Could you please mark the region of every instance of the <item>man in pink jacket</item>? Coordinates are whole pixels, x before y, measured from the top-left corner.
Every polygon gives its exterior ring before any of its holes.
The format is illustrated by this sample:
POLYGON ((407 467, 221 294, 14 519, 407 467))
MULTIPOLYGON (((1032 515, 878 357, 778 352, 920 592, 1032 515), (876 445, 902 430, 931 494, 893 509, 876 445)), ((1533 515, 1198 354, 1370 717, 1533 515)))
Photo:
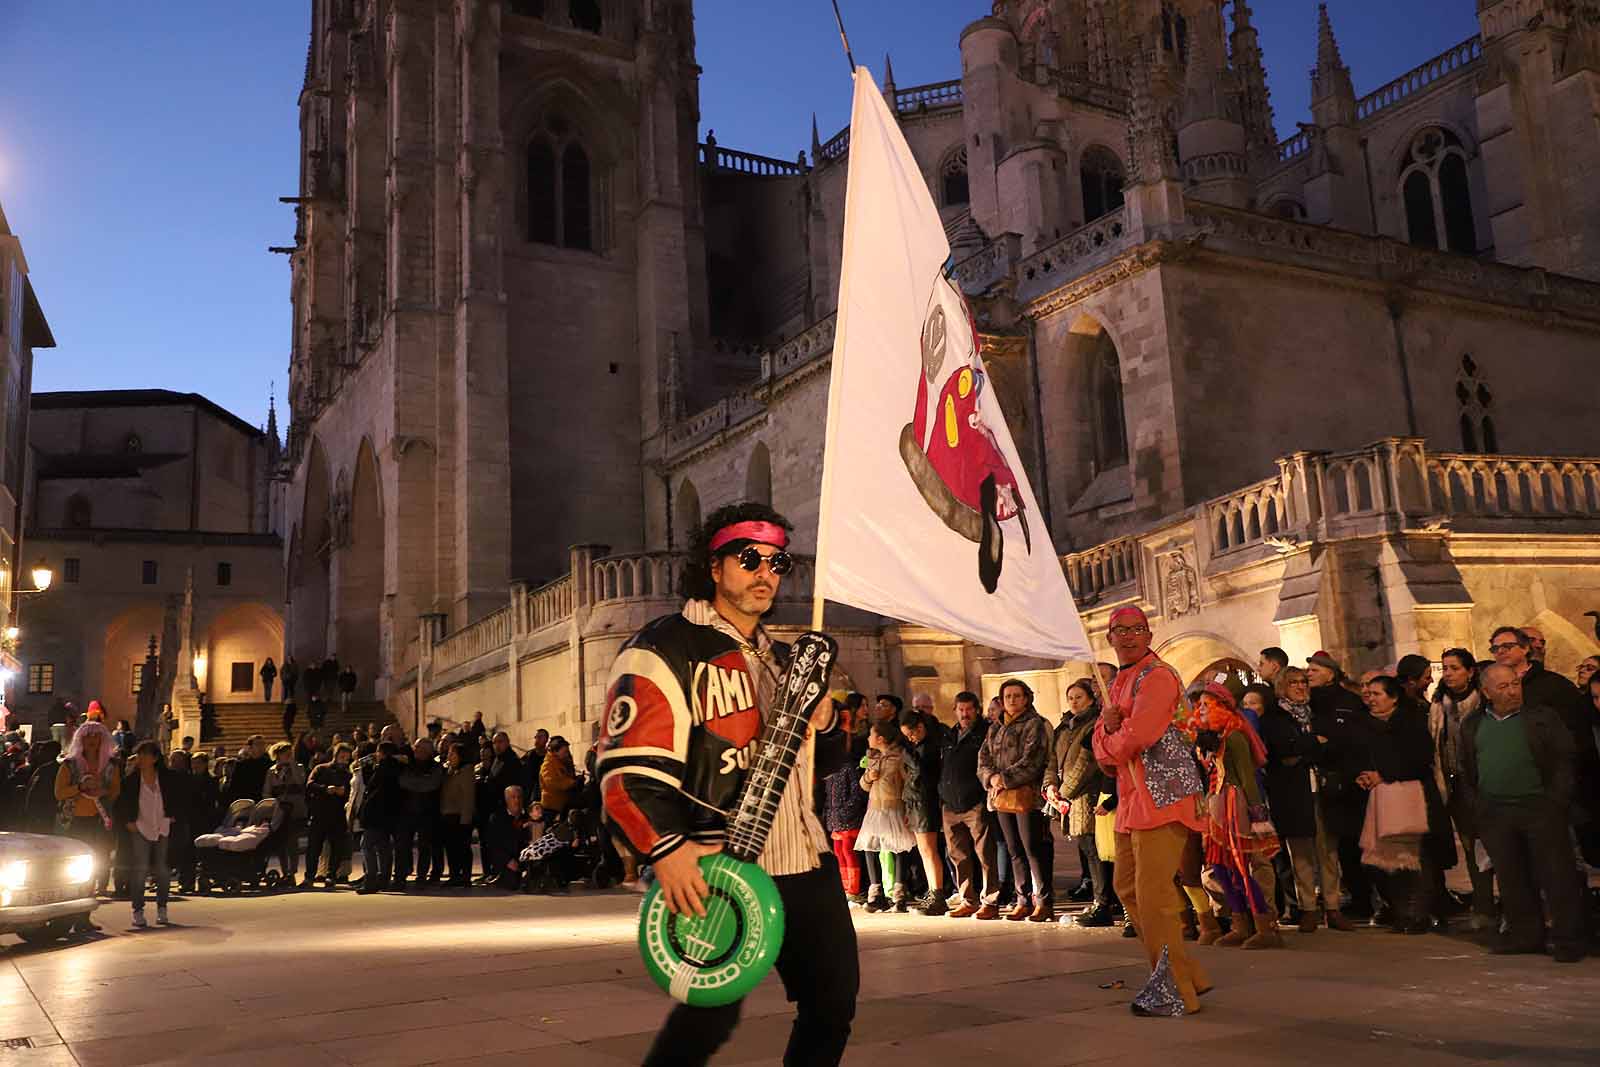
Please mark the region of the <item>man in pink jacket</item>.
POLYGON ((1145 947, 1152 969, 1157 965, 1164 947, 1187 1014, 1200 1011, 1198 996, 1210 990, 1212 984, 1203 969, 1186 954, 1181 928, 1183 905, 1173 881, 1191 831, 1200 831, 1202 823, 1194 795, 1158 807, 1146 785, 1142 753, 1157 742, 1172 723, 1183 691, 1178 674, 1151 651, 1152 637, 1147 617, 1137 607, 1122 607, 1112 614, 1108 638, 1121 666, 1109 695, 1109 703, 1095 728, 1092 745, 1098 762, 1117 777, 1115 888, 1145 947))

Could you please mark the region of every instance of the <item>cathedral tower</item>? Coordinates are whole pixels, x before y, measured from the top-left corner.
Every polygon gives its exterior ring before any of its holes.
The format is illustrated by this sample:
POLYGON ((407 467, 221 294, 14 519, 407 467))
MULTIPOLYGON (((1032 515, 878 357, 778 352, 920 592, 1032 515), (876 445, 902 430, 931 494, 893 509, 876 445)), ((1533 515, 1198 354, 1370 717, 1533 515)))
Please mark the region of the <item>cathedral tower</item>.
POLYGON ((302 174, 292 266, 294 317, 289 430, 291 647, 298 656, 369 645, 380 677, 397 675, 421 617, 451 629, 503 606, 510 580, 538 581, 567 571, 570 544, 601 541, 622 550, 645 544, 642 444, 661 424, 671 353, 684 354, 678 377, 691 380, 707 334, 704 250, 698 191, 698 87, 691 0, 312 0, 312 32, 301 102, 302 174))

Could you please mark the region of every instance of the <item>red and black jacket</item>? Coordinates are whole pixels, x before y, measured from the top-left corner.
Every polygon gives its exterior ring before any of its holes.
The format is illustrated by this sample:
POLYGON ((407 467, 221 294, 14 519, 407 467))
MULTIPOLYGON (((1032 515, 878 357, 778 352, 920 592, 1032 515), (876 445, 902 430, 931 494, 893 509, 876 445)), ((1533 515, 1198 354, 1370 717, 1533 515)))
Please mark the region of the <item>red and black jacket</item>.
MULTIPOLYGON (((742 646, 730 635, 676 613, 651 621, 623 647, 614 663, 608 687, 605 729, 597 764, 605 813, 640 852, 657 861, 687 842, 721 844, 726 812, 734 804, 763 725, 757 678, 750 674, 742 646)), ((789 646, 774 642, 771 648, 778 674, 788 665, 789 646)))

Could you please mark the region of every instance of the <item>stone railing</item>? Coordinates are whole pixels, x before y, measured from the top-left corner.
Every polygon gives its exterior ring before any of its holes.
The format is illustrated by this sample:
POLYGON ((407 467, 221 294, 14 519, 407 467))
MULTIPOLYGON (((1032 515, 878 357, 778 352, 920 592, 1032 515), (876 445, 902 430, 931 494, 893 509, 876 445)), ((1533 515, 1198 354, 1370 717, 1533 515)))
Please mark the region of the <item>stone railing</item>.
POLYGON ((575 584, 570 574, 529 592, 522 602, 522 614, 519 629, 524 632, 532 632, 568 619, 572 616, 575 606, 575 584))
POLYGON ((1095 602, 1115 590, 1132 589, 1138 578, 1139 543, 1135 537, 1124 537, 1094 547, 1082 552, 1072 553, 1062 557, 1062 566, 1075 599, 1082 603, 1095 602))
POLYGON ((511 610, 508 605, 444 637, 432 647, 432 664, 435 672, 445 671, 506 646, 511 640, 513 619, 511 610))
POLYGON ((821 145, 816 154, 818 165, 824 161, 831 162, 843 159, 848 153, 850 141, 850 128, 846 127, 828 141, 821 145))
POLYGON ((772 354, 769 364, 769 374, 772 379, 781 378, 796 369, 830 353, 833 347, 837 322, 837 315, 829 315, 778 347, 772 354))
POLYGON ((1126 208, 1120 208, 1063 237, 1022 260, 1018 265, 1019 283, 1030 288, 1049 283, 1056 279, 1066 279, 1082 272, 1090 261, 1113 254, 1134 244, 1127 223, 1126 208))
POLYGON ((1441 453, 1429 454, 1427 462, 1429 496, 1437 510, 1454 515, 1529 518, 1600 518, 1600 459, 1441 453))
MULTIPOLYGON (((617 555, 594 560, 591 567, 590 605, 643 600, 676 600, 679 581, 688 563, 688 554, 679 552, 655 552, 617 555)), ((793 571, 783 579, 779 601, 809 600, 814 586, 814 558, 795 555, 793 571)))
POLYGON ((948 107, 960 107, 963 101, 963 92, 961 78, 948 81, 906 88, 895 92, 895 108, 898 113, 903 114, 948 107))
POLYGON ((728 171, 757 176, 804 176, 808 168, 800 162, 783 160, 726 148, 711 141, 700 145, 700 157, 702 165, 721 171, 728 171))
POLYGON ((969 294, 982 292, 1009 275, 1016 244, 1002 237, 988 244, 982 249, 956 263, 951 269, 951 276, 959 287, 969 294))
POLYGON ((1311 136, 1307 130, 1303 130, 1280 142, 1277 148, 1277 157, 1280 162, 1289 162, 1307 154, 1311 148, 1311 136))
POLYGON ((1483 44, 1480 36, 1476 35, 1397 78, 1375 91, 1360 98, 1357 103, 1357 120, 1365 120, 1413 95, 1428 86, 1477 63, 1482 57, 1483 44))
POLYGON ((1294 521, 1280 475, 1206 503, 1202 509, 1212 538, 1213 552, 1220 552, 1260 543, 1294 525, 1294 521))

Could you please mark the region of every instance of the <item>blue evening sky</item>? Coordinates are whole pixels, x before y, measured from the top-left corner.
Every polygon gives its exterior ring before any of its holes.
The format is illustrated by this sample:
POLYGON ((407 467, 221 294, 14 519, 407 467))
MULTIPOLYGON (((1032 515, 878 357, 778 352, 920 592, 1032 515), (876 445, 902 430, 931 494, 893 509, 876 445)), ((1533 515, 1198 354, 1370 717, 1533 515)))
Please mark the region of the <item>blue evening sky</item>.
MULTIPOLYGON (((296 98, 303 75, 311 0, 160 0, 0 0, 0 203, 24 245, 35 285, 60 347, 38 354, 36 390, 159 387, 201 392, 253 422, 264 421, 269 383, 284 397, 290 327, 287 262, 265 248, 293 242, 292 209, 276 200, 297 190, 296 98)), ((699 0, 696 6, 704 124, 724 146, 787 158, 808 147, 813 110, 826 140, 848 121, 849 83, 828 0, 699 0)), ((857 58, 881 77, 882 57, 890 51, 901 87, 959 77, 958 32, 989 9, 988 0, 841 0, 857 58)), ((1476 29, 1474 0, 1401 0, 1410 17, 1401 31, 1393 3, 1333 0, 1329 8, 1358 92, 1366 92, 1471 35, 1476 29)), ((1316 3, 1311 0, 1255 0, 1281 137, 1308 115, 1309 69, 1315 60, 1316 3)))

